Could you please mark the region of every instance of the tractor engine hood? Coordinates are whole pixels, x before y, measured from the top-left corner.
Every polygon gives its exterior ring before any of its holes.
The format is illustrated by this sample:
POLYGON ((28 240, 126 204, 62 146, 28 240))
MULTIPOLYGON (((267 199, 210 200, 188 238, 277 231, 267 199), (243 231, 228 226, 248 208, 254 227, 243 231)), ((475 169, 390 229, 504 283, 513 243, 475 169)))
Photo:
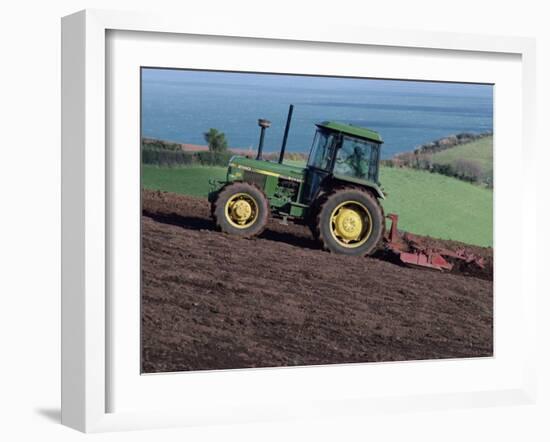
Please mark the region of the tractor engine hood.
POLYGON ((228 173, 233 175, 240 170, 266 175, 279 177, 293 181, 302 182, 304 181, 304 176, 305 168, 294 166, 263 160, 258 160, 240 156, 233 156, 229 162, 229 166, 228 173))

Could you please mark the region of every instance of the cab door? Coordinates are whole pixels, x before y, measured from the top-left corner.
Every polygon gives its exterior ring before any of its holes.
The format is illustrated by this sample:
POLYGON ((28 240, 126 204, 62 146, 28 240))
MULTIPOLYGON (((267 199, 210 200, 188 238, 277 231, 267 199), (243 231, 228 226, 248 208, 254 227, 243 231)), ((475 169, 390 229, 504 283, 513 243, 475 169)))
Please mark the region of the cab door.
POLYGON ((340 138, 339 133, 318 129, 316 133, 310 153, 305 174, 305 182, 304 191, 302 195, 302 203, 309 204, 315 199, 321 184, 326 177, 331 174, 334 160, 334 154, 336 151, 340 138))

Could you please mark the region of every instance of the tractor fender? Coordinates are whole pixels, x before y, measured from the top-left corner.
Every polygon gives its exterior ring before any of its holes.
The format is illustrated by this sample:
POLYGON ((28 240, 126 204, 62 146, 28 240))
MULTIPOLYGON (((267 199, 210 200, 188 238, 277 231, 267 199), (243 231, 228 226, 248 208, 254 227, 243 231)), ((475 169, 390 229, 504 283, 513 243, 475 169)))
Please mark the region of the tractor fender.
POLYGON ((321 187, 322 191, 336 187, 341 187, 350 186, 359 187, 369 191, 376 197, 380 199, 385 199, 385 195, 380 186, 373 182, 360 180, 350 179, 340 179, 333 176, 329 178, 322 182, 321 187))
POLYGON ((376 185, 371 185, 367 186, 363 186, 367 189, 371 191, 374 195, 380 199, 385 199, 385 195, 380 187, 376 185))

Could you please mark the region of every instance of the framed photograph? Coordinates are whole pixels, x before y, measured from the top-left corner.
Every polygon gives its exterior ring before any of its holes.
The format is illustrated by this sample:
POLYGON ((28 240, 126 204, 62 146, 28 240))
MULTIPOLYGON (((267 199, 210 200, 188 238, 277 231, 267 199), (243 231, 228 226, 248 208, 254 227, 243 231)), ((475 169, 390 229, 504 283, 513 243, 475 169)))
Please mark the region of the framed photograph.
POLYGON ((534 42, 529 39, 336 27, 322 32, 312 27, 285 33, 249 24, 214 26, 206 21, 183 26, 168 17, 85 10, 63 19, 63 44, 62 422, 85 432, 371 413, 376 410, 392 411, 528 403, 534 401, 534 270, 526 263, 534 245, 527 240, 535 206, 524 166, 534 154, 534 42))

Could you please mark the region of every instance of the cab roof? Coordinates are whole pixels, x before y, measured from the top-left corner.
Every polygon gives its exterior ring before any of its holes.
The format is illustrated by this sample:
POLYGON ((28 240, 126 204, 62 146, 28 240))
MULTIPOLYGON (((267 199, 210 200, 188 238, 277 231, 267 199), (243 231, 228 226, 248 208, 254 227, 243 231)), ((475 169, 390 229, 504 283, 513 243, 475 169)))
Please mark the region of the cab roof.
POLYGON ((317 127, 339 132, 348 135, 365 139, 379 143, 384 143, 379 133, 373 130, 366 128, 344 123, 325 121, 326 122, 317 123, 316 125, 317 127))

